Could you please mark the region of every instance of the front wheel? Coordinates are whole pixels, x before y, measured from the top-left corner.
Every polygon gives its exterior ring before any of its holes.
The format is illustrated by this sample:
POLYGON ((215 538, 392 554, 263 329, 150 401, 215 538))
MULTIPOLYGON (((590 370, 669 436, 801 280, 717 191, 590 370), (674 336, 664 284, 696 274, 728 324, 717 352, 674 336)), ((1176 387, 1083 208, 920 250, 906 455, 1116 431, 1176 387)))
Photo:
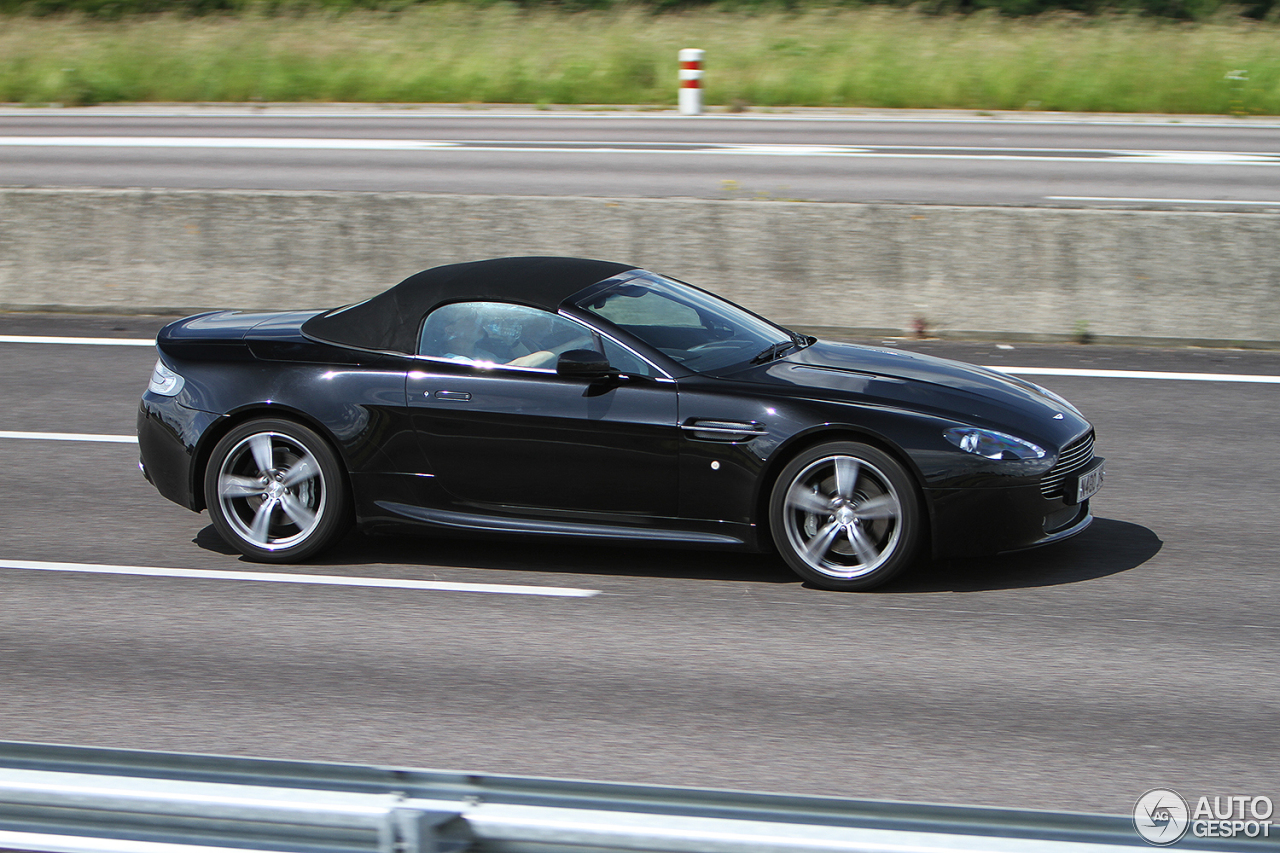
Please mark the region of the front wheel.
POLYGON ((921 551, 925 537, 920 501, 912 478, 898 461, 876 448, 856 442, 831 442, 807 449, 786 465, 774 486, 770 502, 771 534, 781 555, 796 574, 819 587, 843 591, 865 590, 884 584, 911 565, 921 551))
POLYGON ((341 468, 330 446, 315 431, 289 420, 260 419, 241 424, 221 439, 213 450, 205 475, 205 498, 214 527, 227 542, 252 561, 278 563, 302 561, 337 541, 349 525, 349 508, 341 468))

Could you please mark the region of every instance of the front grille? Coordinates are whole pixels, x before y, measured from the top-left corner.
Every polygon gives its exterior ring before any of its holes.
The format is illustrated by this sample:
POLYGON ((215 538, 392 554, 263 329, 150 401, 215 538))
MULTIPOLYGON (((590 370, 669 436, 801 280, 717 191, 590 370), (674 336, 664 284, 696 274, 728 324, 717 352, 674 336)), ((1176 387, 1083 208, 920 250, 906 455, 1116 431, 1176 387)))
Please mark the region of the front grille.
POLYGON ((1063 450, 1057 461, 1041 480, 1040 488, 1043 496, 1047 499, 1060 499, 1064 497, 1063 485, 1066 478, 1072 474, 1086 467, 1094 458, 1094 434, 1091 432, 1063 450))

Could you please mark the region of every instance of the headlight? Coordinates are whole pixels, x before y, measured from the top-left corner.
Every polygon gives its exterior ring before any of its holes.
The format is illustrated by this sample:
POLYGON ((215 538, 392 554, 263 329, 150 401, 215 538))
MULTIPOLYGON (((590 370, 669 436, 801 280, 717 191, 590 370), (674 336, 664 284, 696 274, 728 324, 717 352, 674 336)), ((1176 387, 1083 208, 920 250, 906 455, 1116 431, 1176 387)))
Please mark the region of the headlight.
POLYGON ((157 360, 148 387, 148 391, 161 396, 175 396, 182 390, 184 383, 183 377, 166 367, 161 360, 157 360))
POLYGON ((1021 461, 1044 458, 1046 451, 1033 443, 1004 433, 978 428, 953 428, 945 431, 944 436, 948 441, 963 450, 989 459, 1009 461, 1021 461))

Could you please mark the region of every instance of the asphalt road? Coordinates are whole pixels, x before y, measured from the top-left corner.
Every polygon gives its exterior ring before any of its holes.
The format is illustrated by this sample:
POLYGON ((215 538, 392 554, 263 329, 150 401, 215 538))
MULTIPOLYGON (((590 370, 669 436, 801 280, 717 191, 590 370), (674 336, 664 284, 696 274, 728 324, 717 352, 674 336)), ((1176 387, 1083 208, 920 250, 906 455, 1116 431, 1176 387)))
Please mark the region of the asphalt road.
POLYGON ((1243 211, 1280 209, 1280 122, 1273 119, 1041 116, 917 113, 860 114, 817 112, 690 117, 634 112, 563 113, 508 109, 141 108, 0 109, 0 186, 58 186, 385 191, 480 194, 792 199, 821 201, 1178 208, 1243 211))
MULTIPOLYGON (((1142 792, 1167 785, 1186 796, 1267 795, 1278 801, 1280 622, 1274 603, 1280 553, 1275 530, 1280 384, 1050 375, 1036 379, 1077 403, 1096 423, 1109 477, 1095 504, 1097 524, 1075 540, 1037 552, 939 565, 874 594, 840 594, 805 587, 770 557, 548 543, 351 537, 323 561, 279 570, 289 573, 582 589, 600 594, 574 598, 0 568, 0 738, 23 740, 409 765, 441 768, 1127 814, 1142 792)), ((149 348, 0 342, 0 564, 35 561, 263 572, 229 553, 206 520, 163 500, 140 476, 131 444, 11 437, 14 432, 127 435, 155 354, 149 348)), ((1280 353, 923 343, 902 345, 994 365, 1280 376, 1280 353)), ((0 335, 148 337, 156 319, 0 315, 0 335)))

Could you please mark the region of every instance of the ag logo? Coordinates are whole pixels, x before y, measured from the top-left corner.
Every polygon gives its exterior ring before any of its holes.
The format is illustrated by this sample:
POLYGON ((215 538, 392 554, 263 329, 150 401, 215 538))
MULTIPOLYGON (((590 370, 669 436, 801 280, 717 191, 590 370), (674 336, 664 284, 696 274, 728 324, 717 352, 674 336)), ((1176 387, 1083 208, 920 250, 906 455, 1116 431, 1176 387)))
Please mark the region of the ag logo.
POLYGON ((1171 844, 1181 839, 1186 833, 1189 826, 1189 810, 1185 800, 1177 793, 1169 789, 1158 788, 1147 792, 1139 798, 1134 808, 1133 817, 1135 828, 1144 840, 1152 844, 1162 846, 1171 844))

